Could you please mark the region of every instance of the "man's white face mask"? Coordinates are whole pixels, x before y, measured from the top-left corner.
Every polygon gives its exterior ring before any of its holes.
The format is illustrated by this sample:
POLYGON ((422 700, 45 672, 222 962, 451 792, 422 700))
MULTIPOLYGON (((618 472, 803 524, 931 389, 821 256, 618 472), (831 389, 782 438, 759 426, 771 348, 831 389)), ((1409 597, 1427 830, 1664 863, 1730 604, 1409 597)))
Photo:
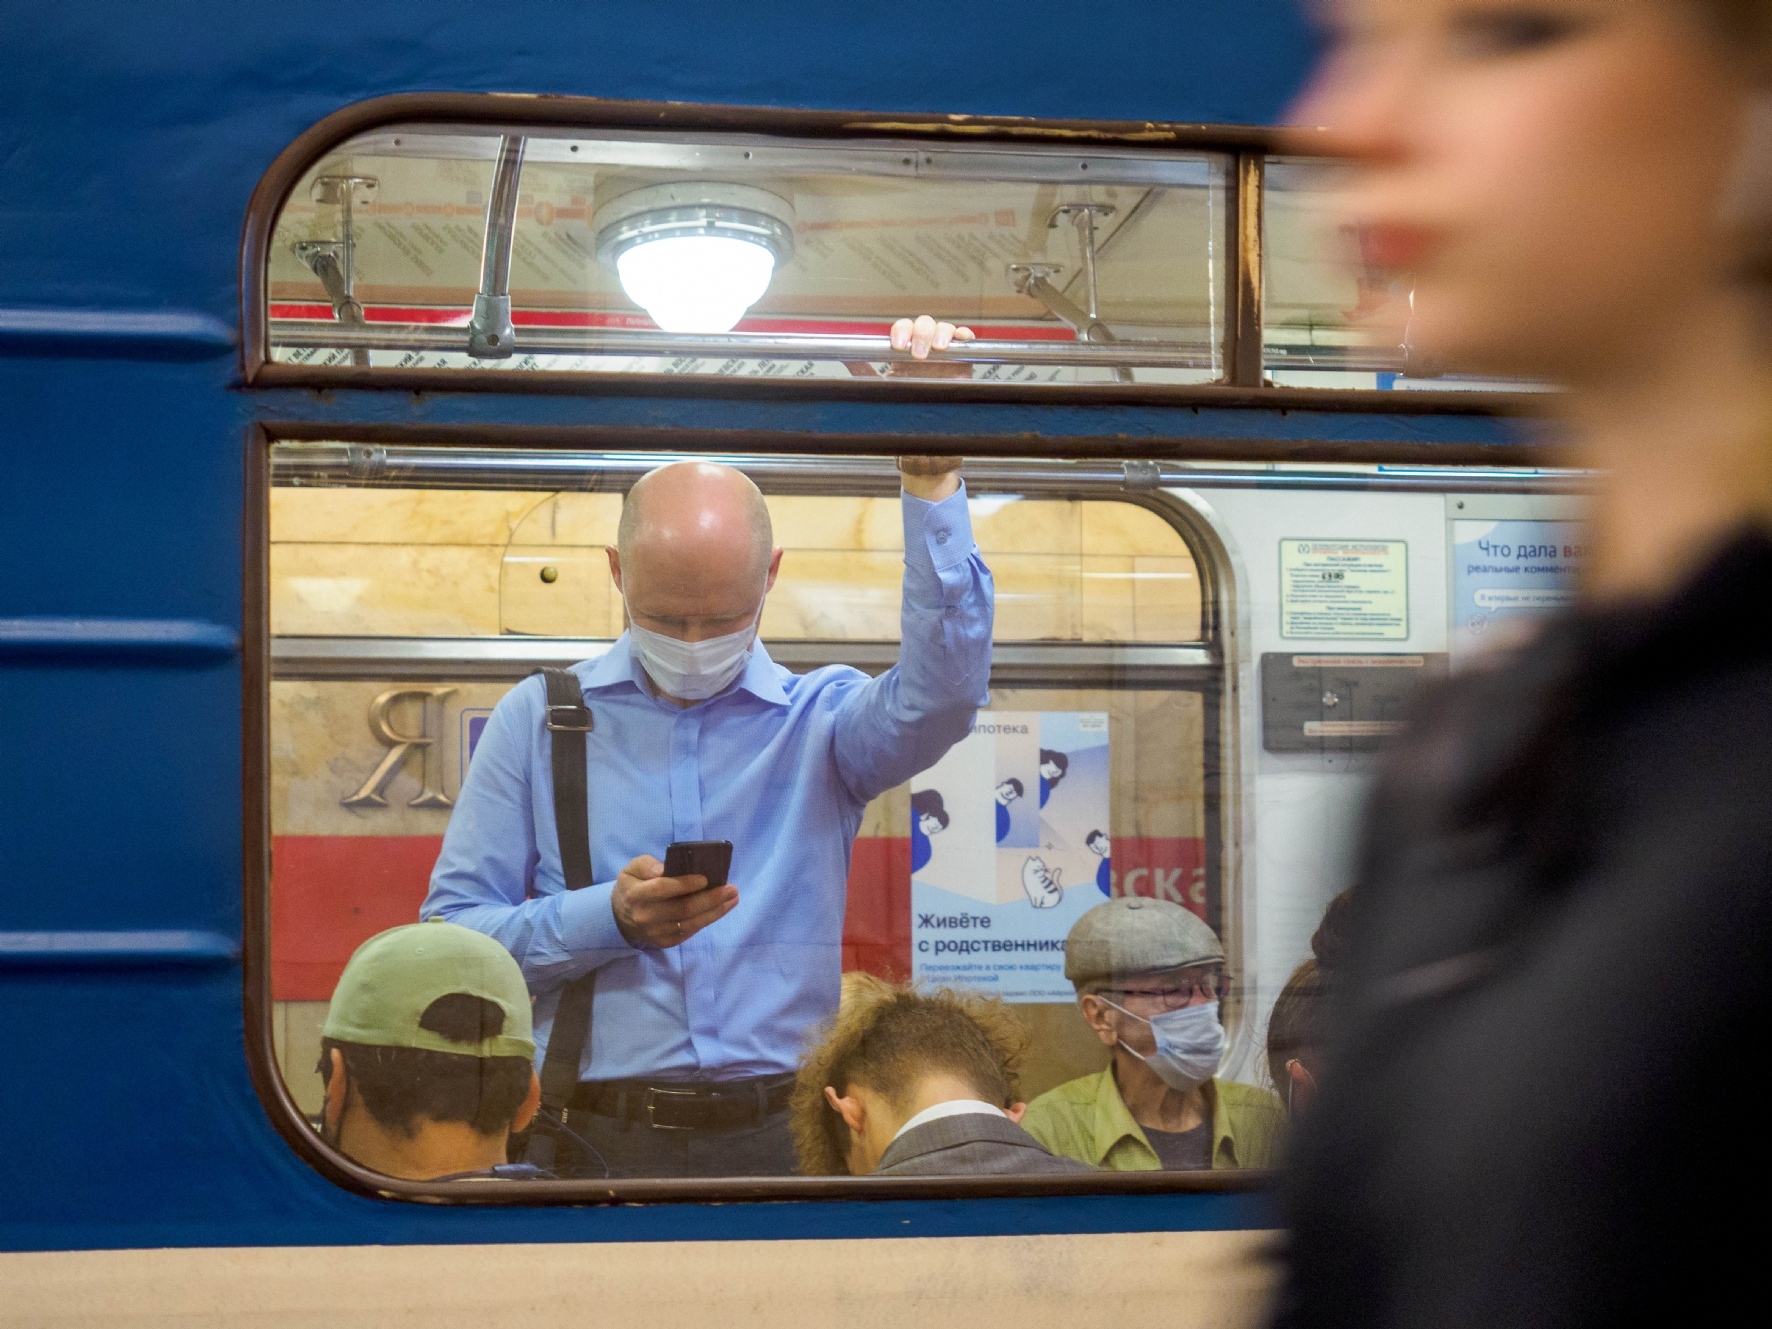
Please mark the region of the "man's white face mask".
POLYGON ((733 682, 745 667, 754 644, 762 605, 752 623, 736 632, 695 642, 688 642, 640 627, 628 611, 630 645, 656 687, 665 694, 685 700, 702 700, 718 694, 733 682))

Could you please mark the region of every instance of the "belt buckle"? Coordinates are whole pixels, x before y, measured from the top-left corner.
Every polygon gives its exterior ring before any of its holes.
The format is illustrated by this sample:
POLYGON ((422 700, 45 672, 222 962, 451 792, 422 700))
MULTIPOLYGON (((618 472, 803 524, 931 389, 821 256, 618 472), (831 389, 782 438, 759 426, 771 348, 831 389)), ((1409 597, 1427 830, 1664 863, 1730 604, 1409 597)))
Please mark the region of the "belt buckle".
POLYGON ((545 714, 545 729, 554 732, 579 732, 588 733, 593 731, 593 721, 589 708, 582 705, 561 704, 547 706, 545 714), (572 722, 556 722, 556 714, 562 714, 572 722))
POLYGON ((644 1105, 648 1127, 655 1130, 690 1131, 696 1128, 689 1126, 675 1126, 659 1123, 655 1119, 658 1097, 670 1097, 696 1099, 701 1096, 692 1091, 673 1090, 657 1087, 647 1087, 644 1105))

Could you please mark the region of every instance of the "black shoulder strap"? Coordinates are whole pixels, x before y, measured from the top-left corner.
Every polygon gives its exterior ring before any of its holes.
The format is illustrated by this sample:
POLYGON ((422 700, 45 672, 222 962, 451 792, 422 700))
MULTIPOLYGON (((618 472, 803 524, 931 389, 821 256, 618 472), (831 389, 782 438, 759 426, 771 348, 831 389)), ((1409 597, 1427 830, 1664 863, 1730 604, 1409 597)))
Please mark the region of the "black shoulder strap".
MULTIPOLYGON (((546 726, 550 736, 555 818, 565 888, 576 891, 593 883, 589 822, 586 736, 594 726, 576 676, 564 669, 543 669, 547 695, 546 726)), ((567 983, 561 991, 541 1072, 543 1113, 561 1119, 577 1086, 583 1052, 589 1044, 596 975, 592 972, 567 983)), ((525 1162, 547 1169, 553 1167, 557 1141, 544 1120, 529 1139, 525 1162)))
POLYGON ((593 883, 589 828, 586 734, 593 729, 592 715, 584 703, 579 681, 569 670, 543 669, 547 698, 546 727, 550 735, 554 802, 559 848, 566 889, 579 890, 593 883))

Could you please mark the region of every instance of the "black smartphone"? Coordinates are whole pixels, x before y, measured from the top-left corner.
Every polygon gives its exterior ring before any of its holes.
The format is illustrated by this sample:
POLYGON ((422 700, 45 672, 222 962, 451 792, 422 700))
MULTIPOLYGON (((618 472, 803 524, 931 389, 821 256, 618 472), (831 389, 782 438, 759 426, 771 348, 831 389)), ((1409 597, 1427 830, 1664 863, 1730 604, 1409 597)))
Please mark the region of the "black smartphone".
POLYGON ((664 875, 672 878, 693 875, 705 876, 709 888, 723 886, 727 882, 733 847, 729 840, 674 842, 668 846, 664 862, 664 875))

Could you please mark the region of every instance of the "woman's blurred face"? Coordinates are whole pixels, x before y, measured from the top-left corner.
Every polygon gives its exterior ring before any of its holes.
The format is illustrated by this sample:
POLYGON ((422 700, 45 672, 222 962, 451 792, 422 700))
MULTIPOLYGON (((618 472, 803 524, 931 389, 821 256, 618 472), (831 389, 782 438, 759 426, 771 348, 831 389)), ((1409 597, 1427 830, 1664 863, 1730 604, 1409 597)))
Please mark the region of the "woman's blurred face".
POLYGON ((1292 117, 1296 124, 1327 128, 1315 141, 1353 159, 1344 219, 1360 227, 1367 260, 1414 278, 1411 345, 1426 356, 1467 372, 1553 379, 1574 385, 1603 379, 1665 337, 1725 280, 1729 262, 1716 222, 1739 148, 1747 98, 1745 78, 1690 0, 1343 0, 1329 10, 1332 53, 1292 117))

